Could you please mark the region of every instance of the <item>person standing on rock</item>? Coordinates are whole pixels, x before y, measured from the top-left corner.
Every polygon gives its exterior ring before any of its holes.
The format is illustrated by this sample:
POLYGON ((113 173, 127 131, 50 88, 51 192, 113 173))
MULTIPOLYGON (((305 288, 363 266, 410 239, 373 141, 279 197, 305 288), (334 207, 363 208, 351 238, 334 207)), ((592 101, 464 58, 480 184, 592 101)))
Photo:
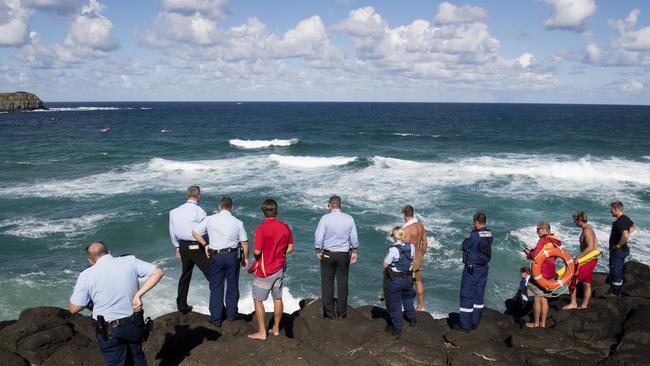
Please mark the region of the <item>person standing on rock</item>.
POLYGON ((239 320, 238 306, 239 296, 239 280, 240 262, 244 269, 248 264, 248 238, 242 221, 234 217, 231 212, 233 208, 233 200, 228 196, 224 196, 220 201, 218 213, 207 217, 195 226, 192 235, 205 249, 205 255, 212 258, 210 270, 210 297, 209 306, 211 323, 218 327, 222 324, 224 313, 224 284, 226 288, 225 305, 225 314, 228 320, 239 320), (209 241, 209 246, 202 236, 207 232, 209 241), (243 247, 243 255, 240 259, 239 245, 243 247))
POLYGON ((460 249, 463 253, 463 261, 464 265, 460 288, 460 309, 459 325, 462 331, 468 333, 472 329, 476 329, 480 322, 484 304, 485 287, 487 283, 489 266, 488 265, 491 258, 491 249, 493 238, 492 233, 486 226, 487 217, 484 213, 480 212, 473 215, 473 228, 461 244, 460 249))
MULTIPOLYGON (((533 310, 534 316, 533 322, 526 323, 526 327, 534 328, 538 327, 545 328, 549 305, 548 300, 552 293, 543 289, 533 279, 528 282, 528 292, 534 296, 533 310)), ((523 250, 528 259, 532 260, 541 252, 546 249, 550 249, 554 247, 560 247, 562 243, 551 231, 550 223, 544 220, 539 222, 536 227, 537 234, 539 238, 535 248, 531 249, 527 247, 523 250)), ((544 279, 554 279, 556 275, 555 263, 556 257, 548 257, 543 262, 541 266, 541 274, 544 279)))
POLYGON ((285 223, 277 219, 278 205, 274 199, 266 199, 260 207, 265 217, 264 221, 256 228, 254 239, 254 252, 255 262, 249 271, 255 270, 255 276, 252 288, 252 295, 255 305, 255 312, 258 325, 258 331, 247 336, 252 339, 263 340, 267 338, 264 302, 271 292, 274 304, 274 321, 271 333, 275 336, 279 336, 279 329, 283 311, 282 291, 284 274, 286 269, 286 255, 294 251, 294 241, 290 227, 285 223))
POLYGON ((199 206, 200 196, 200 189, 197 185, 188 187, 186 196, 187 200, 184 204, 170 211, 169 216, 169 232, 172 244, 176 247, 176 256, 181 259, 182 267, 182 272, 178 282, 177 303, 177 310, 183 313, 187 313, 191 311, 193 307, 187 304, 187 298, 193 269, 196 264, 209 282, 211 260, 206 256, 202 247, 198 241, 196 241, 192 234, 193 228, 206 217, 206 212, 199 206))
POLYGON ((403 309, 411 327, 416 325, 416 315, 414 305, 415 292, 413 288, 413 270, 412 263, 416 255, 416 250, 414 245, 403 242, 406 234, 400 226, 393 228, 391 235, 393 239, 394 243, 389 249, 383 263, 387 278, 386 289, 386 297, 387 308, 390 314, 391 324, 387 329, 394 337, 399 338, 403 329, 403 309))
POLYGON ((165 274, 161 268, 153 264, 142 261, 133 256, 112 257, 106 245, 100 242, 94 242, 86 248, 90 267, 81 272, 78 278, 68 307, 71 314, 75 314, 86 308, 92 309, 92 316, 97 326, 96 339, 108 365, 146 365, 147 361, 142 349, 142 344, 145 333, 144 317, 142 309, 142 296, 155 286, 165 274), (139 280, 143 278, 147 278, 140 287, 139 280))
POLYGON ((579 239, 580 247, 580 254, 575 258, 575 262, 578 263, 577 272, 573 278, 569 287, 571 294, 571 302, 562 308, 564 309, 587 309, 592 293, 591 285, 593 273, 599 259, 594 258, 580 264, 581 258, 598 249, 597 239, 594 230, 588 223, 587 214, 583 211, 575 212, 572 217, 575 225, 581 228, 582 232, 579 239), (584 286, 584 295, 582 303, 579 307, 577 301, 577 281, 583 282, 584 286))
POLYGON ((631 233, 636 230, 636 226, 629 217, 624 214, 624 207, 622 202, 615 201, 609 204, 611 215, 617 219, 612 223, 612 227, 609 242, 609 257, 610 279, 612 287, 612 296, 621 296, 622 292, 622 287, 624 279, 624 265, 625 259, 629 254, 630 250, 627 242, 631 233))
POLYGON ((340 319, 344 319, 347 315, 348 281, 349 265, 357 262, 357 251, 359 244, 356 226, 353 218, 349 215, 341 212, 341 197, 334 195, 328 199, 328 208, 330 212, 321 218, 315 233, 316 258, 320 261, 321 271, 322 299, 325 319, 335 319, 334 304, 334 278, 336 277, 338 295, 336 306, 336 315, 340 319))
POLYGON ((418 219, 414 218, 414 210, 413 206, 409 204, 404 206, 401 210, 405 221, 403 228, 405 234, 404 243, 412 243, 415 247, 416 252, 414 261, 413 262, 413 274, 415 282, 418 304, 416 310, 419 311, 424 311, 424 288, 422 280, 422 275, 424 256, 428 246, 428 241, 425 228, 423 224, 418 219))

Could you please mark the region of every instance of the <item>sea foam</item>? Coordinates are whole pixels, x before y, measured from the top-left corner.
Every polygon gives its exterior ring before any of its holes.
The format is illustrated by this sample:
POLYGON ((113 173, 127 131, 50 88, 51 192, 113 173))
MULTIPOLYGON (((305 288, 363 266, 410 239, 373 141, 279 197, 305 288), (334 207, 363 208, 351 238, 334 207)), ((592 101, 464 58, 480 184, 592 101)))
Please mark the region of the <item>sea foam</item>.
POLYGON ((233 139, 229 140, 230 145, 238 148, 247 149, 260 149, 272 147, 285 147, 293 145, 299 143, 300 140, 296 138, 290 139, 284 139, 262 140, 249 140, 233 139))
POLYGON ((343 157, 339 156, 335 157, 323 157, 301 156, 288 156, 272 154, 269 159, 282 165, 294 168, 321 168, 333 166, 342 166, 350 163, 356 160, 358 157, 343 157))
POLYGON ((4 229, 3 233, 11 236, 29 238, 33 239, 42 238, 54 234, 63 234, 67 237, 71 237, 92 231, 103 221, 110 219, 113 215, 95 214, 81 217, 68 219, 46 220, 39 219, 32 217, 25 217, 6 220, 0 222, 0 229, 4 229))

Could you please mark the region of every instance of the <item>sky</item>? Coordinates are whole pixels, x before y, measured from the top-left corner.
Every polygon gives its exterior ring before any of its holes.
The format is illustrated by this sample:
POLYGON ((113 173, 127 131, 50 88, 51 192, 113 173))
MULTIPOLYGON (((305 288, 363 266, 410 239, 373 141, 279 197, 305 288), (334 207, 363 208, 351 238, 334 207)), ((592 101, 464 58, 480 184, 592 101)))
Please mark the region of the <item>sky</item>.
POLYGON ((493 0, 453 1, 261 0, 237 1, 211 0, 0 0, 0 92, 21 90, 33 92, 46 101, 372 101, 419 102, 489 102, 629 104, 650 104, 650 0, 493 0))

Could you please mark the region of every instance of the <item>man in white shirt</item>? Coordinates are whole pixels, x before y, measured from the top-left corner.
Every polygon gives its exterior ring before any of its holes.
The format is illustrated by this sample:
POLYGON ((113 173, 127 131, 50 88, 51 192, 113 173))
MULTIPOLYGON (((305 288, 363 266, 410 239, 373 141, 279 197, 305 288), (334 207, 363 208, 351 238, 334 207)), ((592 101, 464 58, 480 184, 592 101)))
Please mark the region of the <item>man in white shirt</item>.
POLYGON ((200 196, 200 188, 197 186, 191 186, 187 188, 186 202, 169 213, 169 232, 172 243, 176 248, 176 256, 180 258, 182 263, 182 273, 180 277, 178 285, 177 306, 178 312, 187 313, 191 311, 192 307, 187 304, 187 299, 192 272, 196 264, 209 281, 210 260, 204 253, 202 246, 196 241, 192 235, 193 228, 206 217, 205 211, 199 206, 200 196))
POLYGON ((240 265, 244 269, 248 264, 248 239, 242 221, 236 218, 231 214, 233 203, 231 197, 225 196, 221 199, 219 206, 219 213, 208 216, 193 228, 192 234, 197 241, 205 247, 205 254, 212 259, 210 270, 210 301, 209 306, 211 317, 210 321, 219 328, 223 320, 224 306, 224 285, 226 286, 225 307, 225 314, 228 320, 238 320, 238 308, 239 292, 238 285, 240 265), (239 258, 239 248, 240 242, 243 249, 243 256, 239 258), (202 235, 208 232, 209 246, 202 235))

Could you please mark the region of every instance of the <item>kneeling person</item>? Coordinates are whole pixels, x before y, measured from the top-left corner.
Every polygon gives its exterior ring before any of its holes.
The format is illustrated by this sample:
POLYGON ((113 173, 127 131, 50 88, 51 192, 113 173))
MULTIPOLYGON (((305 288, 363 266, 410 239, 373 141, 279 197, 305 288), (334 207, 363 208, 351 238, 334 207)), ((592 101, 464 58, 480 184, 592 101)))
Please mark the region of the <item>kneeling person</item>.
POLYGON ((405 244, 403 240, 406 234, 400 226, 393 228, 391 236, 395 244, 389 248, 387 256, 385 257, 383 265, 387 276, 386 290, 387 302, 387 308, 390 314, 392 326, 388 329, 394 337, 399 337, 403 328, 403 319, 402 310, 403 308, 411 326, 414 326, 416 321, 416 315, 414 306, 415 290, 413 289, 412 264, 415 254, 415 247, 411 244, 405 244))
POLYGON ((91 266, 83 271, 79 276, 70 300, 69 311, 73 314, 88 308, 92 310, 92 316, 98 325, 96 337, 101 351, 108 365, 146 365, 147 363, 142 347, 145 330, 141 297, 157 284, 165 274, 161 268, 147 262, 142 261, 133 256, 113 257, 110 253, 106 245, 100 242, 94 242, 87 247, 88 260, 91 266), (139 279, 148 277, 143 284, 139 287, 139 279))
POLYGON ((276 218, 278 211, 278 203, 272 199, 267 199, 261 204, 261 209, 265 217, 264 221, 256 228, 254 238, 254 250, 255 262, 249 271, 256 270, 252 288, 252 294, 255 304, 255 312, 259 330, 247 337, 264 341, 267 337, 265 319, 265 311, 263 303, 271 292, 274 303, 274 323, 272 329, 273 335, 278 336, 281 318, 283 313, 282 290, 284 273, 286 268, 286 254, 290 253, 295 249, 292 234, 288 225, 276 218))

